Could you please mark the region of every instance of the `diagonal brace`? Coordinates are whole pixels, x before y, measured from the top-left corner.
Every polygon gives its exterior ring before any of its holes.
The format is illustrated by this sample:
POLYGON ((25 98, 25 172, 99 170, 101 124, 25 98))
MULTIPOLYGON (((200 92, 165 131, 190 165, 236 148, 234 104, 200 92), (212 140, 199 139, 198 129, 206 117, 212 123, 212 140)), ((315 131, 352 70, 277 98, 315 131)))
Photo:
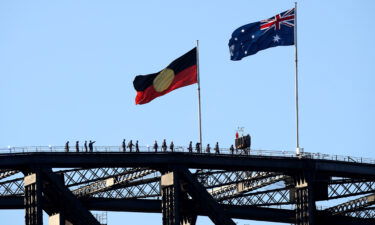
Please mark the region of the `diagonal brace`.
POLYGON ((186 168, 178 168, 177 170, 181 178, 187 183, 186 185, 187 191, 192 197, 195 202, 200 204, 202 208, 206 208, 208 215, 212 222, 218 225, 235 225, 234 221, 231 219, 214 199, 207 191, 203 185, 199 183, 190 171, 186 168))
MULTIPOLYGON (((62 179, 57 175, 53 173, 51 169, 43 169, 42 172, 43 176, 50 184, 50 188, 54 189, 54 193, 60 196, 63 203, 63 210, 67 217, 76 225, 101 225, 95 218, 82 204, 65 185, 62 179)), ((55 205, 60 205, 62 202, 56 202, 55 205)))

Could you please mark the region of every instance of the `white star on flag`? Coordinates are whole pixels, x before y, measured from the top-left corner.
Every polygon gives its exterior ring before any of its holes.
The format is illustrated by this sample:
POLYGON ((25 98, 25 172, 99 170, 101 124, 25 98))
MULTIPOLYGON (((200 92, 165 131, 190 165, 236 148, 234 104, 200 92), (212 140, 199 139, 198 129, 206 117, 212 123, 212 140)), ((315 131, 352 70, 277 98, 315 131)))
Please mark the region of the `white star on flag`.
POLYGON ((276 34, 273 38, 274 43, 275 42, 279 42, 279 41, 281 38, 277 35, 276 34))

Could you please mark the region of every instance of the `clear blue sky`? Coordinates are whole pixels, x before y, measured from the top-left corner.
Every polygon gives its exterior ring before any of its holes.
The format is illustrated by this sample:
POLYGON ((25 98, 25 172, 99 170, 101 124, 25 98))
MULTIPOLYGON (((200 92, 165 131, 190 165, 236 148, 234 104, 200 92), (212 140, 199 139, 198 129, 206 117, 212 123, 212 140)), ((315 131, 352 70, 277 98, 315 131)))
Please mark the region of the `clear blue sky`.
MULTIPOLYGON (((176 58, 195 46, 195 40, 200 39, 200 60, 202 95, 203 131, 203 143, 220 142, 223 147, 232 144, 236 127, 241 126, 252 135, 254 149, 295 150, 294 61, 294 47, 279 47, 266 50, 237 62, 230 61, 227 43, 233 30, 244 24, 268 18, 294 6, 294 1, 285 0, 191 1, 118 1, 68 0, 64 1, 0 1, 0 94, 1 114, 0 146, 63 145, 66 140, 96 140, 98 145, 119 145, 123 138, 137 140, 144 145, 166 138, 174 141, 176 145, 185 145, 191 140, 198 141, 197 100, 196 85, 183 88, 157 99, 146 105, 136 106, 134 102, 135 93, 132 84, 134 75, 152 73, 160 70, 176 58)), ((374 87, 375 34, 372 15, 375 10, 374 1, 335 0, 331 1, 299 1, 298 16, 298 36, 300 67, 300 127, 301 145, 306 151, 375 158, 374 143, 375 114, 374 87)), ((132 224, 161 224, 161 215, 152 215, 121 213, 109 213, 109 225, 119 225, 126 221, 132 224)), ((0 212, 0 217, 4 224, 23 225, 23 211, 0 212)), ((272 224, 252 221, 241 221, 240 224, 272 224)), ((208 219, 199 219, 197 224, 210 224, 208 219)))

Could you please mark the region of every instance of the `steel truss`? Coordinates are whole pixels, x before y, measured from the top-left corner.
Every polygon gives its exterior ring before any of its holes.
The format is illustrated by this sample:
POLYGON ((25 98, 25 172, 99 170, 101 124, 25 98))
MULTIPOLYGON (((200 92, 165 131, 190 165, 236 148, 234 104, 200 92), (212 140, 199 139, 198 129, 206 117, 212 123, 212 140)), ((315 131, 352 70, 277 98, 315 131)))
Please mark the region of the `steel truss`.
POLYGON ((195 225, 197 215, 206 215, 216 224, 233 224, 232 218, 251 218, 269 221, 292 223, 299 225, 334 224, 338 221, 342 224, 352 225, 367 224, 375 224, 375 210, 374 206, 375 198, 375 178, 368 175, 368 171, 364 177, 354 176, 341 177, 342 174, 323 173, 312 170, 274 171, 263 171, 261 166, 256 170, 246 170, 192 169, 179 165, 157 165, 153 164, 148 167, 131 166, 122 167, 84 168, 65 169, 60 168, 53 171, 51 167, 34 167, 7 169, 0 170, 0 208, 25 208, 27 225, 41 225, 40 215, 43 209, 51 216, 58 215, 61 222, 70 221, 75 225, 84 224, 98 224, 88 209, 103 210, 161 212, 163 216, 163 225, 184 224, 195 225), (316 205, 319 201, 351 197, 356 196, 358 198, 323 210, 317 209, 316 205), (267 216, 271 213, 278 216, 272 219, 267 216), (24 203, 20 202, 24 198, 24 203))
POLYGON ((373 208, 368 207, 375 204, 375 194, 371 194, 357 199, 352 200, 327 209, 325 210, 327 211, 334 215, 345 215, 354 217, 367 218, 373 218, 370 216, 374 215, 374 213, 373 208))

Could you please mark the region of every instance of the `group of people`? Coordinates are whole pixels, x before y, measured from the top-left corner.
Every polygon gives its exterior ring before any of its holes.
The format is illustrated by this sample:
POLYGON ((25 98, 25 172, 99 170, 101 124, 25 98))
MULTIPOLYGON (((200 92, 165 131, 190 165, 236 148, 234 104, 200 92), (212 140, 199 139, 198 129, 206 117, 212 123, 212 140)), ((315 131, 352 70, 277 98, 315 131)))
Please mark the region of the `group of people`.
MULTIPOLYGON (((87 145, 87 141, 84 142, 84 152, 93 152, 93 144, 97 141, 91 141, 91 139, 87 145)), ((67 141, 65 145, 65 152, 69 152, 70 150, 69 141, 67 141)), ((80 151, 79 142, 80 141, 76 141, 75 149, 77 153, 78 152, 80 151)))
POLYGON ((129 145, 126 145, 126 141, 127 140, 123 139, 122 146, 122 151, 125 152, 126 152, 127 147, 131 153, 133 151, 133 147, 135 147, 135 151, 138 152, 139 152, 139 148, 138 139, 135 144, 135 146, 132 141, 131 139, 128 144, 129 145))
MULTIPOLYGON (((131 152, 132 152, 134 147, 135 147, 135 152, 139 152, 139 148, 138 139, 134 145, 131 139, 126 145, 126 140, 124 139, 121 146, 122 146, 122 151, 126 153, 127 149, 131 152)), ((160 148, 161 152, 167 152, 168 150, 168 146, 166 140, 167 139, 164 139, 159 149, 159 146, 156 140, 155 141, 153 147, 154 152, 158 152, 160 148)), ((202 153, 202 149, 201 145, 198 141, 195 145, 195 151, 198 153, 202 153)), ((218 141, 213 149, 215 154, 220 154, 220 150, 218 141)), ((169 144, 169 149, 172 153, 173 152, 175 151, 175 147, 173 141, 169 144)), ((191 140, 190 142, 188 148, 189 153, 193 153, 193 145, 191 140)), ((207 144, 205 151, 207 153, 211 153, 211 148, 210 144, 207 144)), ((234 149, 235 151, 233 144, 232 146, 231 144, 230 149, 231 154, 234 154, 234 149)))
MULTIPOLYGON (((127 145, 125 139, 123 139, 121 146, 123 152, 127 151, 128 148, 129 152, 133 152, 134 148, 135 152, 139 152, 140 150, 138 142, 138 140, 137 140, 134 145, 132 140, 130 140, 127 145)), ((88 144, 86 140, 84 143, 84 152, 93 152, 93 144, 96 142, 90 140, 88 144)), ((163 152, 167 152, 168 151, 168 147, 166 141, 166 139, 164 139, 161 146, 160 150, 163 152)), ((196 153, 202 153, 202 149, 201 145, 198 141, 195 145, 195 149, 196 153)), ((213 149, 215 154, 220 154, 219 142, 216 142, 214 149, 213 149)), ((154 152, 158 152, 159 150, 159 146, 156 140, 155 141, 153 147, 154 152)), ((172 153, 173 152, 175 151, 175 147, 173 141, 169 144, 169 149, 172 153)), ((187 149, 188 149, 189 153, 193 153, 193 145, 191 140, 190 142, 187 149)), ((211 152, 211 147, 208 143, 204 152, 210 154, 211 152)), ((69 141, 67 141, 65 145, 65 152, 69 152, 70 150, 69 141)), ((76 141, 75 149, 77 153, 78 152, 80 151, 79 141, 76 141)), ((233 153, 234 155, 234 150, 235 150, 233 145, 231 145, 229 149, 232 155, 233 153)))

